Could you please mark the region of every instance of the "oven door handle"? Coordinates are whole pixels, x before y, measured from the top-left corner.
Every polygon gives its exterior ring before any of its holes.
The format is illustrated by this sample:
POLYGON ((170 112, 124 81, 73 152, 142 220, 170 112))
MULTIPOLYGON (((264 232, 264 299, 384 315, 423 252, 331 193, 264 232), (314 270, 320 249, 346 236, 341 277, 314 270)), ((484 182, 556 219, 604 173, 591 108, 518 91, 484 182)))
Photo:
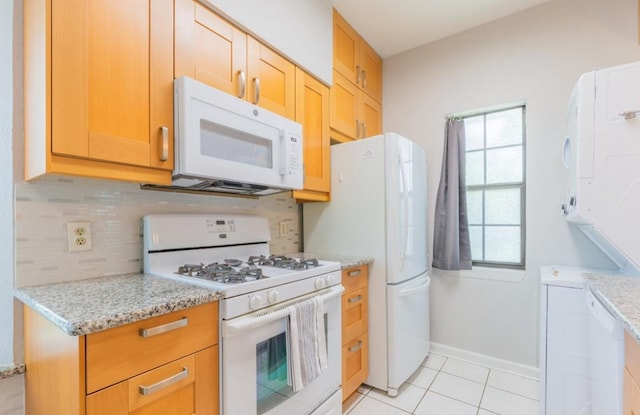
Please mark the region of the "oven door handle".
POLYGON ((268 308, 263 309, 247 315, 242 316, 238 318, 226 321, 222 321, 221 328, 223 338, 229 338, 244 332, 280 319, 289 315, 289 306, 298 302, 311 298, 316 297, 323 303, 337 296, 341 295, 344 290, 343 285, 336 285, 324 290, 296 298, 268 308))

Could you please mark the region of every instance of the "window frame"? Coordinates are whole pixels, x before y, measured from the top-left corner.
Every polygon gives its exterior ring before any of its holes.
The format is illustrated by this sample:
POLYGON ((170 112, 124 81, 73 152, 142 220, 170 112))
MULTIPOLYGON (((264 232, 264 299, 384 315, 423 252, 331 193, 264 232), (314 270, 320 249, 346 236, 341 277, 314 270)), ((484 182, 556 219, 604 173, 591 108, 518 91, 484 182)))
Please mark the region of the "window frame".
MULTIPOLYGON (((483 117, 483 148, 468 151, 465 143, 465 167, 468 153, 484 152, 483 164, 484 170, 484 184, 478 185, 467 185, 465 182, 465 191, 468 192, 473 190, 482 191, 482 225, 482 246, 483 250, 482 255, 483 260, 472 260, 472 266, 521 270, 526 268, 526 148, 526 103, 519 103, 517 104, 507 105, 484 110, 475 111, 471 113, 460 114, 456 118, 463 120, 480 116, 483 117), (520 262, 489 261, 485 259, 486 245, 485 234, 487 225, 486 223, 485 195, 484 191, 498 189, 520 189, 520 262), (522 140, 521 144, 512 144, 494 147, 489 150, 522 146, 522 178, 521 182, 508 182, 487 184, 487 125, 486 121, 487 115, 512 110, 519 108, 522 110, 522 140)), ((501 225, 490 225, 497 227, 510 225, 505 224, 501 225)), ((479 225, 469 225, 470 227, 479 225)))

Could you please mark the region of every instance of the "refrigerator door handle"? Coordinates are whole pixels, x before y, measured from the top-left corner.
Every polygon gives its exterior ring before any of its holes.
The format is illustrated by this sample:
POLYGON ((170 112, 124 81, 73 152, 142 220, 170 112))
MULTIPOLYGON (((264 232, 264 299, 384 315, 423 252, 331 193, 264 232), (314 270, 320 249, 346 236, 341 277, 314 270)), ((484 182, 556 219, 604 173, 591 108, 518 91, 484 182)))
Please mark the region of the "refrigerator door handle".
POLYGON ((402 297, 410 296, 419 292, 427 290, 430 284, 430 280, 428 277, 425 282, 417 287, 407 289, 400 291, 399 296, 402 297))
POLYGON ((404 228, 403 240, 401 245, 402 249, 400 257, 400 270, 404 269, 409 233, 408 219, 409 215, 408 199, 408 193, 406 185, 406 179, 405 174, 402 163, 402 157, 398 155, 398 165, 402 186, 402 191, 404 203, 404 222, 399 225, 404 228))

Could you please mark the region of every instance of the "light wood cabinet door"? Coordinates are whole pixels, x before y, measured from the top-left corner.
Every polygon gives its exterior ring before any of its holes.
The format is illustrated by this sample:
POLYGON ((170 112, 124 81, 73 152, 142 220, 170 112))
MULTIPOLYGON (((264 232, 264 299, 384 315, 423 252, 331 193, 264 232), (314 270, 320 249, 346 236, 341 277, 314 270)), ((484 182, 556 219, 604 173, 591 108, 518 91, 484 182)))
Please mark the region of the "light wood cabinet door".
POLYGON ((353 340, 344 344, 342 350, 343 357, 342 366, 342 383, 343 401, 347 399, 365 380, 368 375, 368 336, 366 332, 353 340))
POLYGON ((330 125, 332 132, 331 136, 338 141, 346 141, 368 137, 382 133, 382 125, 381 121, 382 113, 381 105, 350 82, 342 75, 334 70, 334 83, 330 91, 330 125))
POLYGON ((295 119, 295 65, 249 35, 247 41, 247 99, 253 103, 290 119, 295 119))
POLYGON ((363 40, 361 43, 360 54, 361 72, 362 70, 360 84, 362 88, 366 93, 368 95, 379 104, 382 102, 382 60, 378 54, 363 40))
POLYGON ((304 143, 304 191, 293 191, 293 197, 300 201, 325 201, 329 199, 330 181, 330 150, 329 127, 329 88, 299 68, 296 68, 296 121, 302 124, 304 143))
POLYGON ((353 84, 359 84, 360 41, 360 37, 347 21, 334 9, 333 12, 333 44, 334 48, 333 53, 333 68, 341 74, 353 84))
POLYGON ((382 60, 378 54, 371 47, 349 24, 334 8, 333 16, 334 54, 333 68, 337 71, 352 83, 365 92, 378 103, 382 103, 382 60))
POLYGON ((247 38, 245 34, 234 26, 197 1, 191 0, 175 0, 175 77, 187 76, 228 93, 242 98, 246 98, 246 72, 247 60, 246 46, 247 38))
POLYGON ((362 93, 359 96, 360 99, 358 109, 358 118, 361 123, 360 133, 362 138, 374 136, 382 133, 382 127, 381 123, 382 111, 380 104, 366 94, 362 93))
POLYGON ((166 415, 213 415, 218 413, 218 388, 217 377, 218 371, 217 362, 218 346, 216 345, 162 366, 87 396, 86 404, 87 408, 87 415, 154 415, 160 413, 166 415))
POLYGON ((348 79, 334 69, 333 85, 330 90, 330 125, 331 129, 347 137, 347 139, 355 139, 359 138, 360 125, 358 119, 359 97, 360 92, 355 84, 351 83, 348 79))
POLYGON ((51 150, 52 154, 130 165, 172 170, 173 166, 172 142, 173 132, 173 4, 170 0, 114 2, 109 0, 52 0, 51 5, 52 20, 51 49, 51 93, 52 97, 51 150))

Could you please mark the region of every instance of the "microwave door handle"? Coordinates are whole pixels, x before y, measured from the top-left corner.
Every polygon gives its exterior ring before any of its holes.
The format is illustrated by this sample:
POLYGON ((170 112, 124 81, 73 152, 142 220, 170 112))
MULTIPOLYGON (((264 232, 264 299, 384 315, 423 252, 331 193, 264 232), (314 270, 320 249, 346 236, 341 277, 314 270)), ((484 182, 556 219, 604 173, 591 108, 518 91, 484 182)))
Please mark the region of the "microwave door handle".
POLYGON ((260 100, 260 80, 259 78, 255 78, 253 79, 254 85, 254 102, 252 102, 256 105, 258 105, 260 100))
POLYGON ((239 71, 238 72, 238 81, 239 87, 238 98, 244 98, 246 91, 246 76, 245 71, 241 70, 239 71))

